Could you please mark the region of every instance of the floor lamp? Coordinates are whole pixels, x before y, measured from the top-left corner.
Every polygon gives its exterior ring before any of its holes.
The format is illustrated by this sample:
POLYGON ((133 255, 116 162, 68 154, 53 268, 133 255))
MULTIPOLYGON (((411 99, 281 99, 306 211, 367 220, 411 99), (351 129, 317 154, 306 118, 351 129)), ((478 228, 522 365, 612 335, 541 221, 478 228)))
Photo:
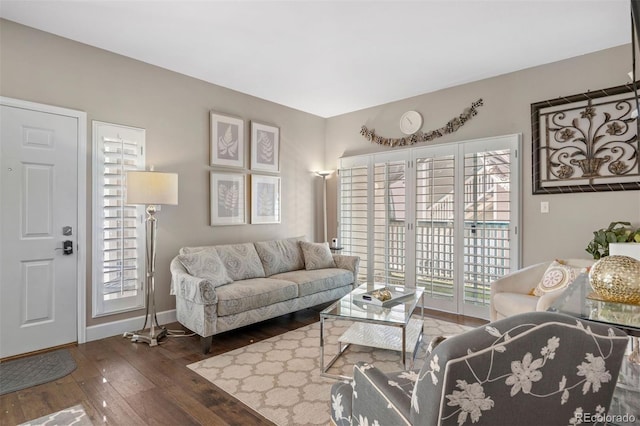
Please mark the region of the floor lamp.
POLYGON ((327 242, 327 209, 326 211, 327 205, 327 184, 326 180, 328 176, 330 176, 333 172, 333 170, 325 170, 323 171, 318 171, 315 173, 323 178, 323 219, 324 227, 323 225, 324 235, 324 242, 327 242))
POLYGON ((141 341, 153 346, 158 345, 158 340, 167 334, 166 328, 160 326, 156 317, 155 296, 155 273, 157 220, 155 216, 158 205, 178 205, 178 175, 174 173, 163 173, 151 171, 129 171, 126 176, 126 204, 146 205, 146 271, 146 284, 145 288, 146 302, 146 311, 144 325, 140 331, 124 333, 124 337, 130 337, 133 342, 141 341), (148 331, 145 331, 148 321, 150 325, 148 331))

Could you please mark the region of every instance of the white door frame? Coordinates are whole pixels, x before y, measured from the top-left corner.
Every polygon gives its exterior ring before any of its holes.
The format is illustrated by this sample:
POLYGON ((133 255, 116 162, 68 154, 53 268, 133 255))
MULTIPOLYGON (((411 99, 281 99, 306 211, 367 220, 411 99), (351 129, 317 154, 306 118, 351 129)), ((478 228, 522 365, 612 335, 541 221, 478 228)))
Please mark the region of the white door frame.
POLYGON ((86 207, 86 175, 87 123, 87 116, 85 112, 6 97, 0 97, 0 104, 12 107, 71 117, 77 119, 78 148, 77 153, 77 214, 78 220, 76 237, 77 241, 77 339, 79 344, 86 342, 86 263, 88 249, 87 240, 86 207))

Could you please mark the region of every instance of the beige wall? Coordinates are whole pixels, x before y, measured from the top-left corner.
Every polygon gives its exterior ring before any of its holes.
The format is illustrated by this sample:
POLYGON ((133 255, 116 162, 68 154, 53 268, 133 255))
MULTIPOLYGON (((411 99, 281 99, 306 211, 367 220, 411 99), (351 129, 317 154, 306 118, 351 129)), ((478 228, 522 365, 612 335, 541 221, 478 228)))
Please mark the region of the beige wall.
MULTIPOLYGON (((614 220, 628 220, 640 227, 640 191, 611 192, 559 195, 531 195, 531 164, 530 103, 623 84, 631 67, 630 46, 625 46, 452 88, 328 119, 324 119, 101 50, 0 19, 0 95, 85 111, 88 115, 88 155, 91 155, 91 119, 145 128, 147 132, 147 164, 156 166, 156 170, 179 172, 179 207, 166 206, 159 214, 159 241, 157 291, 158 310, 174 308, 174 298, 168 295, 170 277, 167 264, 181 246, 265 240, 280 237, 306 235, 312 240, 322 240, 321 181, 312 171, 337 167, 338 157, 389 149, 369 143, 358 133, 363 123, 382 135, 399 136, 398 119, 405 110, 416 109, 426 118, 423 130, 437 129, 479 97, 485 99, 478 115, 457 132, 431 143, 442 143, 522 132, 524 154, 522 159, 523 231, 523 266, 554 257, 589 257, 584 250, 592 231, 614 220), (279 126, 281 132, 282 224, 276 225, 209 227, 209 110, 245 118, 247 136, 251 119, 279 126), (539 202, 550 201, 550 214, 539 214, 539 202)), ((328 179, 329 239, 336 235, 336 174, 328 179)), ((90 263, 88 263, 87 325, 141 315, 141 311, 98 319, 91 319, 90 263)), ((87 172, 88 189, 92 185, 90 168, 87 172)), ((91 224, 90 193, 87 222, 91 224)))
MULTIPOLYGON (((312 241, 322 233, 317 229, 321 181, 312 171, 324 169, 324 119, 98 49, 3 20, 0 24, 0 95, 84 111, 88 114, 88 164, 91 165, 91 120, 96 120, 146 128, 147 162, 159 171, 170 171, 179 173, 179 206, 164 206, 158 215, 157 304, 159 311, 175 308, 175 298, 169 295, 169 262, 181 246, 266 240, 272 238, 305 235, 312 241), (246 149, 248 153, 249 119, 279 126, 281 139, 282 224, 209 227, 209 152, 209 110, 245 118, 246 149)), ((87 264, 87 326, 143 314, 139 311, 96 319, 91 319, 90 284, 91 263, 87 264)), ((87 173, 89 209, 86 223, 91 224, 91 168, 87 173)))
MULTIPOLYGON (((573 257, 586 258, 591 256, 583 250, 592 236, 592 231, 606 226, 613 220, 631 221, 635 226, 640 226, 640 191, 605 192, 557 195, 532 195, 531 138, 530 103, 616 86, 627 83, 627 74, 631 69, 631 46, 622 46, 591 54, 451 88, 328 119, 326 130, 326 160, 335 169, 338 157, 392 149, 370 143, 358 133, 362 125, 375 129, 377 134, 390 137, 402 137, 398 127, 399 118, 404 111, 415 109, 424 116, 423 131, 439 128, 480 97, 485 105, 479 108, 479 114, 458 131, 429 143, 434 144, 519 133, 523 134, 522 179, 522 264, 527 265, 548 259, 573 257), (550 214, 540 214, 540 201, 549 201, 550 214)), ((330 179, 329 196, 329 237, 336 235, 336 177, 330 179)), ((438 67, 438 60, 432 65, 438 67)))

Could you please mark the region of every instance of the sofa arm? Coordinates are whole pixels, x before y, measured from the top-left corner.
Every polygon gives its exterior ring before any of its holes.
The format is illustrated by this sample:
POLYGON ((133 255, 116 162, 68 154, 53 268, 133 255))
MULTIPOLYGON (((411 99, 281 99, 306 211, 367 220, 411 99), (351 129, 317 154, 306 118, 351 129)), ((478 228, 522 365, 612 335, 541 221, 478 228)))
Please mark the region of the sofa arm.
POLYGON ((361 362, 358 362, 354 367, 352 410, 352 422, 357 421, 358 424, 402 425, 409 424, 410 406, 411 402, 409 397, 399 388, 390 384, 389 378, 381 371, 372 365, 361 362))
POLYGON ((197 304, 206 305, 215 304, 217 301, 217 296, 214 285, 208 280, 196 277, 188 274, 180 262, 175 257, 170 264, 171 278, 171 289, 170 294, 177 296, 197 304))
POLYGON ((333 258, 337 268, 348 270, 352 272, 354 276, 354 282, 358 282, 357 281, 360 259, 360 257, 356 256, 345 255, 333 254, 333 258))

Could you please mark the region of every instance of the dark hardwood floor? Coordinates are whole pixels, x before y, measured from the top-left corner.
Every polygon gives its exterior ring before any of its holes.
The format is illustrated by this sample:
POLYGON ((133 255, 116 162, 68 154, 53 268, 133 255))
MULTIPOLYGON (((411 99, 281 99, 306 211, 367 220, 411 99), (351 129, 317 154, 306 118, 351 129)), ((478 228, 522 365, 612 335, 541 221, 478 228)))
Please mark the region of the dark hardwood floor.
MULTIPOLYGON (((143 343, 132 343, 127 339, 117 336, 72 347, 70 349, 78 368, 71 374, 56 381, 0 396, 0 425, 16 425, 81 403, 93 424, 132 425, 268 425, 272 423, 187 368, 188 364, 238 348, 319 321, 319 313, 326 305, 307 309, 215 336, 212 351, 205 356, 200 351, 199 337, 171 337, 164 339, 161 345, 152 348, 143 343)), ((425 310, 425 317, 432 317, 468 325, 477 326, 487 322, 477 319, 425 310)), ((169 329, 184 330, 178 323, 168 325, 169 329)))

